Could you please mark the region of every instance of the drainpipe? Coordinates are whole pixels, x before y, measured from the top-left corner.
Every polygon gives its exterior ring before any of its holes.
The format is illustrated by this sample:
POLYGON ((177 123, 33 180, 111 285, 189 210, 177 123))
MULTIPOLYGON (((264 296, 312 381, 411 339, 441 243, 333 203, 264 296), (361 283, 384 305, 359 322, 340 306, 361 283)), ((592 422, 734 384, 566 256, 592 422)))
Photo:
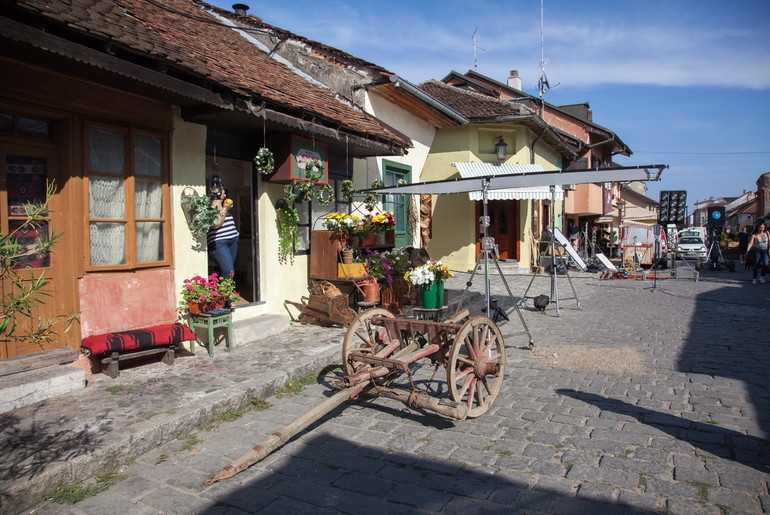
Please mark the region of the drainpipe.
POLYGON ((530 159, 530 164, 535 164, 535 147, 539 139, 545 134, 546 130, 544 129, 532 142, 530 145, 530 150, 531 154, 530 159))

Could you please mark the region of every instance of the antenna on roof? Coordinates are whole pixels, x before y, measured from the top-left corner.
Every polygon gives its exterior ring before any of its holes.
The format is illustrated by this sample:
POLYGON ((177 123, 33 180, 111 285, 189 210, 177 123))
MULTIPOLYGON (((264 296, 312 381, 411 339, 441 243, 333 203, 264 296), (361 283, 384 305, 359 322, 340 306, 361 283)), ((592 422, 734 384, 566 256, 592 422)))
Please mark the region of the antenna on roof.
MULTIPOLYGON (((541 46, 540 75, 538 81, 538 85, 539 95, 542 101, 545 94, 551 87, 548 81, 545 71, 544 46, 544 0, 541 0, 541 46)), ((554 87, 559 85, 561 83, 557 83, 554 87)))
POLYGON ((485 51, 485 49, 481 47, 478 47, 476 41, 476 36, 478 28, 477 26, 474 30, 472 37, 473 41, 474 61, 474 69, 477 68, 477 49, 480 50, 485 51))

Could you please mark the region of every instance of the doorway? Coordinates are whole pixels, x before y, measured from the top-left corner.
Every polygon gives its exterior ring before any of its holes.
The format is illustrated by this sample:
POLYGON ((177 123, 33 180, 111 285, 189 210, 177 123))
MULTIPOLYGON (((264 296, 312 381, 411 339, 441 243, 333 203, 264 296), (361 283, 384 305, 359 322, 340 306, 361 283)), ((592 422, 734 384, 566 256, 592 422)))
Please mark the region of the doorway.
MULTIPOLYGON (((76 287, 75 283, 77 254, 72 251, 76 236, 71 216, 68 221, 62 206, 69 205, 62 197, 61 183, 67 181, 59 176, 60 151, 53 141, 28 142, 0 136, 0 227, 4 236, 16 230, 15 239, 22 247, 30 250, 16 261, 15 272, 22 282, 38 281, 42 277, 47 282, 36 297, 39 303, 33 302, 30 318, 17 317, 16 335, 28 334, 38 328, 38 320, 46 321, 62 315, 69 315, 77 312, 76 287), (27 225, 26 205, 45 203, 47 185, 53 182, 57 183, 47 210, 41 214, 39 223, 27 225), (48 253, 34 252, 35 245, 42 240, 61 233, 48 253)), ((8 358, 65 346, 76 348, 80 340, 80 333, 76 324, 68 333, 54 325, 55 337, 50 341, 39 345, 27 339, 6 338, 0 341, 0 359, 8 358)), ((0 292, 6 300, 16 290, 11 277, 4 277, 0 282, 0 292)))
MULTIPOLYGON (((487 212, 490 219, 490 225, 488 229, 488 235, 494 237, 498 250, 500 259, 507 260, 516 260, 520 258, 519 253, 520 241, 518 237, 519 231, 519 200, 494 200, 488 201, 487 212)), ((480 254, 480 242, 481 234, 479 224, 476 224, 476 256, 480 254)), ((483 215, 483 202, 476 201, 476 221, 483 215)))

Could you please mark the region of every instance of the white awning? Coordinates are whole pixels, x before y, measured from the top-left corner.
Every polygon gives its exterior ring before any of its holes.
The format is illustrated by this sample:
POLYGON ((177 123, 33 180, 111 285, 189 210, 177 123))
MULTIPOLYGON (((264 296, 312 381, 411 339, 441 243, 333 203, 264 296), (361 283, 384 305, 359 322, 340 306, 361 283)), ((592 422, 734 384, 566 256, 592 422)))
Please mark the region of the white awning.
MULTIPOLYGON (((543 166, 534 164, 503 164, 481 163, 459 163, 454 163, 463 179, 486 177, 502 175, 509 175, 544 172, 543 166)), ((540 200, 553 198, 549 186, 534 186, 530 187, 523 187, 489 190, 487 194, 488 200, 520 200, 529 199, 540 200)), ((483 191, 473 191, 468 193, 470 199, 476 201, 483 201, 483 191)), ((563 189, 558 185, 554 192, 554 199, 563 200, 564 196, 563 189)))
MULTIPOLYGON (((507 173, 490 174, 484 177, 459 178, 406 184, 397 184, 393 186, 357 190, 353 193, 362 194, 373 193, 377 195, 384 194, 404 195, 425 194, 434 195, 464 193, 485 190, 492 191, 500 189, 513 188, 547 187, 551 185, 637 181, 659 180, 662 171, 668 165, 649 165, 645 166, 620 167, 597 170, 574 170, 567 172, 540 171, 532 173, 507 173), (657 173, 653 173, 650 169, 657 169, 657 173)), ((513 166, 512 165, 486 164, 491 169, 513 166)), ((462 163, 451 163, 456 167, 462 163)))
POLYGON ((603 224, 612 224, 617 225, 620 220, 622 226, 626 227, 628 226, 643 227, 651 229, 657 223, 655 220, 647 219, 639 219, 625 218, 621 221, 617 216, 605 215, 593 221, 592 223, 603 224))

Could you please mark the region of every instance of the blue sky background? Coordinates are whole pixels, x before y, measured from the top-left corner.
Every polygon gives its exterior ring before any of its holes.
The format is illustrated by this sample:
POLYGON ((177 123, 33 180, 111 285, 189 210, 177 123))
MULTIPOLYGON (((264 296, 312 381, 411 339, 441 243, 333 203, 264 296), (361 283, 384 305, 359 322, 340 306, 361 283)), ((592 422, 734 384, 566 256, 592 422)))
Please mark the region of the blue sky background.
MULTIPOLYGON (((732 2, 704 0, 624 0, 604 1, 544 0, 543 32, 546 75, 552 87, 545 95, 546 101, 558 105, 589 102, 595 122, 615 132, 635 153, 629 158, 615 157, 619 165, 669 164, 661 182, 649 183, 648 196, 658 200, 659 190, 687 190, 689 204, 715 196, 737 197, 745 190, 754 190, 759 175, 770 170, 770 0, 736 0, 732 2)), ((510 70, 519 70, 523 90, 536 96, 541 56, 541 0, 486 1, 482 0, 393 0, 385 2, 338 0, 297 0, 273 2, 246 0, 250 13, 269 23, 377 64, 416 84, 429 79, 441 79, 452 70, 465 72, 471 69, 505 83, 510 70)), ((212 3, 229 10, 235 1, 217 1, 212 3)))

